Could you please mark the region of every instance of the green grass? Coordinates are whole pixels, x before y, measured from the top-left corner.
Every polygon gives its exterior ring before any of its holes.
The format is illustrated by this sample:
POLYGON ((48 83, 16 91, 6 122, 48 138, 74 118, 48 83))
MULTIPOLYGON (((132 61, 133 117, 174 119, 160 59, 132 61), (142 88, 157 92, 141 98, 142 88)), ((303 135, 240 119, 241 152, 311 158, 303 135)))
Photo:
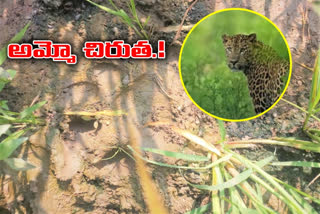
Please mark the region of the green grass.
MULTIPOLYGON (((311 205, 310 200, 320 205, 320 200, 282 181, 266 172, 264 167, 268 165, 295 167, 307 167, 320 168, 320 163, 312 162, 295 161, 281 162, 273 162, 274 157, 271 156, 261 160, 253 161, 231 150, 237 148, 236 144, 242 146, 242 142, 230 142, 226 141, 226 132, 222 122, 218 122, 221 136, 221 140, 213 145, 205 141, 201 138, 189 132, 182 130, 171 125, 169 126, 175 133, 184 137, 192 143, 196 144, 202 147, 209 154, 203 156, 163 150, 148 148, 140 148, 148 152, 162 155, 168 158, 180 160, 178 165, 171 165, 145 158, 130 146, 127 146, 130 151, 134 153, 136 158, 140 158, 148 163, 163 167, 175 168, 179 169, 183 178, 183 170, 194 170, 200 173, 207 173, 211 171, 211 184, 193 184, 186 180, 189 185, 200 190, 211 192, 211 202, 206 205, 192 210, 186 213, 202 213, 206 212, 211 208, 212 213, 239 213, 279 213, 272 209, 263 199, 262 190, 265 190, 276 197, 289 209, 291 213, 312 213, 316 214, 317 212, 311 205)), ((151 126, 166 125, 155 122, 147 125, 151 126)), ((252 144, 247 144, 248 147, 252 147, 252 144)), ((129 153, 122 149, 127 155, 129 153)), ((308 149, 299 147, 299 149, 308 149)))
POLYGON ((128 3, 128 7, 130 11, 131 14, 129 16, 123 9, 119 9, 114 3, 112 0, 108 0, 114 9, 109 8, 98 4, 90 0, 86 0, 86 1, 107 12, 118 17, 124 23, 129 27, 133 29, 138 36, 142 39, 149 39, 149 36, 145 28, 149 20, 150 16, 146 19, 144 23, 141 22, 138 16, 136 9, 134 0, 130 0, 130 3, 128 3))
MULTIPOLYGON (((205 205, 186 212, 186 214, 197 213, 207 213, 211 208, 211 212, 215 214, 230 213, 235 214, 258 213, 279 213, 271 207, 263 198, 263 190, 276 197, 282 205, 289 209, 291 213, 296 213, 300 214, 309 213, 315 214, 318 212, 312 207, 311 202, 320 204, 320 200, 284 182, 265 171, 265 167, 269 165, 275 166, 292 167, 303 167, 320 168, 320 163, 299 161, 273 162, 275 156, 270 156, 260 160, 252 161, 232 150, 236 148, 243 148, 243 145, 251 149, 255 143, 264 143, 286 146, 290 146, 290 142, 283 142, 279 144, 280 140, 275 140, 272 144, 272 140, 258 141, 257 142, 251 141, 228 142, 226 139, 226 132, 223 123, 219 120, 219 131, 221 135, 221 139, 214 144, 210 144, 203 139, 187 131, 182 130, 167 123, 156 122, 147 124, 149 126, 160 126, 167 125, 177 134, 182 136, 189 140, 190 144, 196 144, 209 154, 205 155, 197 155, 151 148, 142 147, 141 150, 150 153, 149 157, 152 157, 152 153, 164 156, 171 159, 179 160, 179 164, 174 165, 156 161, 147 158, 128 144, 127 148, 118 148, 112 158, 120 152, 123 152, 133 159, 139 158, 148 163, 162 167, 177 168, 184 179, 184 170, 193 170, 199 173, 211 173, 211 183, 195 184, 185 180, 192 187, 205 191, 211 192, 211 201, 205 205), (131 151, 131 155, 127 150, 131 151)), ((307 144, 303 141, 292 143, 291 147, 304 150, 320 152, 307 147, 311 142, 307 144)))
MULTIPOLYGON (((17 148, 28 139, 25 135, 29 130, 38 125, 44 123, 39 119, 33 115, 33 112, 38 109, 46 103, 46 101, 43 101, 36 104, 27 108, 20 112, 11 112, 5 100, 0 100, 0 140, 1 138, 0 147, 0 161, 4 161, 7 165, 16 170, 27 170, 35 167, 26 161, 22 159, 18 158, 9 158, 17 148)), ((1 67, 2 63, 6 60, 7 56, 7 46, 6 46, 0 50, 0 93, 5 85, 11 81, 16 75, 16 71, 10 69, 6 70, 1 67)), ((29 22, 24 28, 11 39, 9 43, 17 42, 21 40, 24 35, 30 24, 29 22)))
MULTIPOLYGON (((307 107, 302 107, 295 104, 287 100, 284 99, 282 100, 294 107, 306 113, 306 115, 302 129, 314 142, 319 143, 320 143, 320 130, 309 127, 309 123, 311 119, 315 120, 320 121, 320 119, 317 115, 320 111, 320 103, 319 105, 320 99, 320 50, 318 50, 318 52, 317 56, 313 70, 313 74, 311 88, 308 105, 307 107)), ((313 144, 315 147, 320 148, 317 144, 313 144)), ((281 139, 284 141, 288 141, 288 139, 281 139)))
POLYGON ((208 112, 216 116, 227 119, 242 119, 255 116, 252 100, 250 96, 245 75, 241 72, 231 72, 227 65, 226 60, 225 52, 221 38, 223 34, 233 35, 236 34, 245 34, 256 33, 259 41, 274 48, 281 57, 289 59, 288 51, 285 43, 280 34, 273 25, 266 20, 259 16, 245 11, 225 11, 209 17, 196 26, 185 42, 181 55, 181 73, 185 87, 195 102, 208 112))

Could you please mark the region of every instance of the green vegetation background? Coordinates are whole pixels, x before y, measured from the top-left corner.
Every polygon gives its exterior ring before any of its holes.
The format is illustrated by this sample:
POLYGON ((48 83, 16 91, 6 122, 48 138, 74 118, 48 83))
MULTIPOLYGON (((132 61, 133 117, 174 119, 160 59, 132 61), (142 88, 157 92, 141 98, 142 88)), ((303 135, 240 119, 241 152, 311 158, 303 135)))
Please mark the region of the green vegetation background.
POLYGON ((224 47, 221 38, 223 34, 233 35, 236 34, 245 34, 256 33, 258 40, 272 47, 282 57, 289 59, 288 51, 285 43, 280 34, 275 27, 261 16, 245 11, 238 11, 224 11, 211 16, 201 22, 192 32, 185 43, 181 57, 181 73, 185 86, 193 100, 201 107, 208 112, 219 117, 227 119, 241 119, 251 117, 255 115, 251 97, 250 96, 245 75, 241 72, 231 72, 227 65, 224 47))

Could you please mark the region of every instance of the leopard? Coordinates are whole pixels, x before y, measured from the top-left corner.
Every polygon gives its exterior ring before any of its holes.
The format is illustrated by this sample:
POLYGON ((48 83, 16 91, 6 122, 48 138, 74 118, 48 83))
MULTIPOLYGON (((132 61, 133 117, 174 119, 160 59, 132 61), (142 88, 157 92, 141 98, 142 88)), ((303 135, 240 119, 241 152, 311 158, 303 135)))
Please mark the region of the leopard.
POLYGON ((228 68, 229 67, 233 72, 242 71, 247 79, 249 92, 252 99, 255 113, 259 114, 264 112, 272 106, 280 97, 284 84, 282 77, 286 75, 289 70, 290 63, 289 60, 282 57, 271 47, 258 40, 255 32, 248 35, 243 34, 229 35, 225 34, 221 36, 226 54, 228 68))

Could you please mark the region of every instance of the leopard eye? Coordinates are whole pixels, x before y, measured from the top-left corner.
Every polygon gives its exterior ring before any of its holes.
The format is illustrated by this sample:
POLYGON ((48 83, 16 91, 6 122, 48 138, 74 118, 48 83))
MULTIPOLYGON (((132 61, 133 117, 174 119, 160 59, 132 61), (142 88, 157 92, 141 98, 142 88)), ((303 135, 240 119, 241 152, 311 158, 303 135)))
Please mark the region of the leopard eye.
POLYGON ((229 46, 226 50, 228 51, 226 52, 231 52, 232 50, 231 46, 230 48, 229 46))

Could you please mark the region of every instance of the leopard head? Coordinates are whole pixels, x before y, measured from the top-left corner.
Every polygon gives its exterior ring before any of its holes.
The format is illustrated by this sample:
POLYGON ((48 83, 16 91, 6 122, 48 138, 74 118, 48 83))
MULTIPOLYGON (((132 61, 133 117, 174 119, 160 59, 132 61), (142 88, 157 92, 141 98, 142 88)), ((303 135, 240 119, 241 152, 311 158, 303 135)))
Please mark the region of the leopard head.
POLYGON ((223 35, 222 38, 226 53, 229 68, 233 70, 244 70, 248 67, 253 54, 252 53, 253 42, 254 44, 257 40, 256 39, 256 34, 245 35, 241 34, 238 34, 233 36, 223 35))

